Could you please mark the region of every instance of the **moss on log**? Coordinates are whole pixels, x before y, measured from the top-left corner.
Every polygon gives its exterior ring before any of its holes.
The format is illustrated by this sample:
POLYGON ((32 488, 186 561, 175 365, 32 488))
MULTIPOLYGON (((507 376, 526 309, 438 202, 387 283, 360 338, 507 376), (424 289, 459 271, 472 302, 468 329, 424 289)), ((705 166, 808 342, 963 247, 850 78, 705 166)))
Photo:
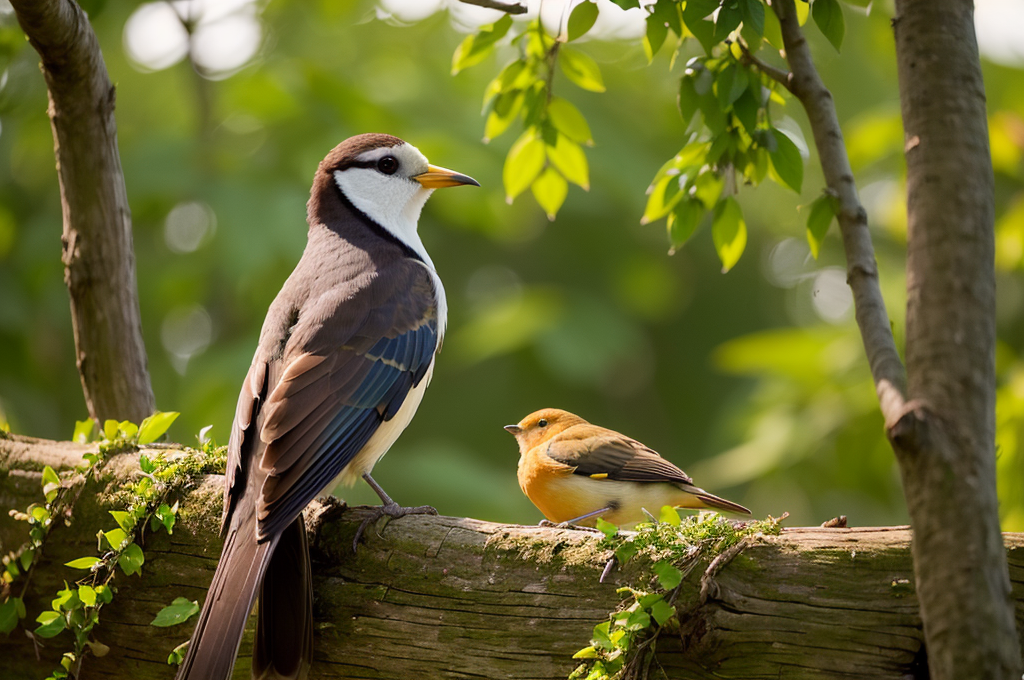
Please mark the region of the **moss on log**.
MULTIPOLYGON (((365 510, 318 502, 306 512, 314 562, 316 634, 313 678, 472 678, 564 679, 576 664, 571 655, 588 643, 592 628, 620 603, 615 588, 641 579, 641 561, 599 583, 608 554, 598 547, 600 537, 590 532, 488 523, 465 518, 413 516, 378 525, 355 556, 350 543, 365 510)), ((658 642, 657 662, 669 678, 889 678, 926 677, 921 625, 915 593, 907 527, 838 529, 804 528, 757 540, 714 575, 706 603, 697 607, 701 569, 696 570, 680 596, 680 609, 693 612, 658 642)), ((146 534, 142 577, 117 575, 115 601, 104 608, 94 637, 111 648, 104 658, 87 658, 82 678, 173 678, 174 670, 165 664, 169 651, 189 637, 190 624, 163 629, 149 625, 156 613, 178 596, 202 600, 219 556, 220 476, 209 476, 184 495, 175 534, 146 534)), ((124 480, 137 473, 136 454, 121 454, 108 463, 100 479, 83 491, 67 525, 53 530, 33 579, 27 603, 30 623, 65 582, 81 574, 62 565, 71 559, 96 553, 96 531, 112 527, 113 496, 124 480)), ((40 499, 41 468, 70 469, 90 447, 16 437, 0 441, 0 508, 22 508, 40 499)), ((37 649, 19 628, 0 640, 4 679, 44 678, 71 643, 64 633, 37 649)), ((1024 535, 1005 534, 1019 631, 1024 623, 1024 535)), ((0 518, 0 554, 18 548, 27 529, 4 513, 0 518)), ((250 630, 236 668, 236 677, 248 677, 250 630)))

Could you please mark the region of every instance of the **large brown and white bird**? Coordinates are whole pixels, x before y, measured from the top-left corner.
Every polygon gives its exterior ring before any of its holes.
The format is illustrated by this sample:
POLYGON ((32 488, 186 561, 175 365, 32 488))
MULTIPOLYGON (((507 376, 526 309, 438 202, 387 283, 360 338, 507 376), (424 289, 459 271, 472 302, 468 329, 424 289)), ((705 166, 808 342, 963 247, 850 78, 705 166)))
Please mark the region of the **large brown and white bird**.
POLYGON ((447 311, 443 286, 416 230, 420 211, 435 188, 478 183, 465 175, 434 166, 414 147, 391 135, 363 134, 344 141, 327 155, 316 172, 307 208, 308 242, 302 257, 268 311, 254 359, 242 387, 229 442, 222 531, 226 543, 178 676, 179 680, 224 680, 230 677, 247 618, 259 590, 260 608, 252 671, 253 678, 300 678, 306 676, 312 656, 311 584, 305 530, 300 514, 307 504, 338 481, 349 486, 363 477, 383 499, 377 516, 434 511, 430 508, 400 508, 373 480, 369 472, 409 424, 429 383, 445 327, 447 311))

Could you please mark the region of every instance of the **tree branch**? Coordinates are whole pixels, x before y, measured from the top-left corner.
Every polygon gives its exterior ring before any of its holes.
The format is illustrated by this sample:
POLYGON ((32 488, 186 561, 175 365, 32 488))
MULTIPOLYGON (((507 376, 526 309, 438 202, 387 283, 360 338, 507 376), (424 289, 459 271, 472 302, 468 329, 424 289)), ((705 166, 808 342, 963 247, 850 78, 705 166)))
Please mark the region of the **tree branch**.
POLYGON ((527 5, 516 2, 505 2, 501 0, 457 0, 462 3, 470 5, 499 10, 507 13, 513 15, 525 14, 528 10, 527 5))
POLYGON ((73 0, 11 0, 19 23, 40 56, 49 94, 48 112, 53 132, 63 211, 63 259, 70 298, 78 367, 89 412, 92 418, 140 421, 154 411, 155 402, 148 374, 146 354, 142 339, 129 208, 117 144, 114 110, 115 92, 107 74, 99 44, 84 12, 73 0))
POLYGON ((838 221, 847 261, 847 280, 853 292, 857 320, 883 415, 888 425, 894 423, 904 414, 906 387, 906 373, 898 353, 879 284, 877 265, 865 210, 860 202, 831 94, 822 81, 814 65, 808 45, 799 24, 793 0, 772 0, 772 7, 780 21, 787 59, 791 70, 787 86, 802 104, 808 116, 827 186, 835 195, 839 204, 838 221))
POLYGON ((788 91, 791 88, 790 81, 792 74, 785 70, 774 67, 759 59, 751 52, 744 41, 740 40, 738 43, 743 54, 743 62, 752 65, 763 73, 783 85, 788 91))

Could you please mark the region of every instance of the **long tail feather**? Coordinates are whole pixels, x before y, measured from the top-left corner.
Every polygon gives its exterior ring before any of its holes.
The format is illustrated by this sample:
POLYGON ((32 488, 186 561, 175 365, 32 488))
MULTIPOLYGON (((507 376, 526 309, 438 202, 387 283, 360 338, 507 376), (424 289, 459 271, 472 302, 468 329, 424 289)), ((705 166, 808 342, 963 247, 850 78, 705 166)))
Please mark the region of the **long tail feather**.
POLYGON ((255 526, 256 520, 254 512, 245 517, 236 522, 228 534, 216 571, 190 642, 187 654, 176 676, 177 680, 230 680, 238 650, 257 590, 275 550, 279 537, 257 544, 255 526))
POLYGON ((303 680, 308 674, 312 659, 313 645, 312 632, 312 585, 309 554, 305 525, 301 516, 285 529, 265 573, 260 591, 257 631, 254 645, 252 677, 258 680, 303 680))

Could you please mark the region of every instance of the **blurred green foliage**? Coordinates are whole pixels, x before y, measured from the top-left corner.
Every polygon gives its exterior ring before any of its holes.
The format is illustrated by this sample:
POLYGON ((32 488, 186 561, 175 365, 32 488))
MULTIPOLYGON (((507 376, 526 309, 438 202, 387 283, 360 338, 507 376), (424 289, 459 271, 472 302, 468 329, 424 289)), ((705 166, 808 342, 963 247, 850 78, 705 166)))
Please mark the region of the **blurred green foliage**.
MULTIPOLYGON (((906 522, 896 465, 887 444, 844 283, 842 248, 834 229, 825 233, 814 207, 824 184, 799 106, 770 103, 771 123, 805 160, 801 177, 777 173, 801 195, 772 183, 739 192, 718 234, 744 226, 745 254, 724 277, 718 251, 737 240, 714 239, 711 212, 694 219, 670 258, 661 226, 642 224, 651 178, 689 139, 676 102, 689 58, 705 54, 699 41, 649 27, 627 40, 597 40, 604 16, 572 48, 582 71, 549 73, 553 99, 536 114, 556 129, 573 145, 586 144, 587 191, 568 190, 564 168, 530 177, 540 209, 529 200, 507 205, 503 171, 515 134, 497 138, 521 112, 514 99, 479 114, 481 97, 506 65, 523 58, 528 68, 547 69, 543 54, 511 42, 523 18, 473 68, 462 71, 477 56, 465 36, 501 17, 463 9, 409 19, 368 2, 278 0, 249 7, 261 32, 256 56, 234 73, 215 73, 188 59, 154 70, 132 65, 126 23, 141 5, 125 0, 88 3, 118 97, 119 140, 133 218, 144 334, 159 408, 182 412, 169 435, 186 443, 206 424, 225 443, 238 394, 268 305, 305 247, 305 201, 316 164, 332 146, 354 133, 377 131, 395 133, 421 148, 432 161, 477 177, 484 189, 441 192, 427 205, 420 230, 448 291, 451 324, 431 388, 412 424, 374 475, 403 504, 432 503, 443 513, 520 523, 541 519, 516 486, 516 445, 500 427, 540 407, 558 406, 640 439, 689 471, 703 487, 749 506, 759 516, 790 511, 792 524, 817 523, 843 513, 856 525, 906 522), (599 66, 601 88, 593 86, 591 62, 599 66)), ((60 253, 61 216, 43 79, 8 7, 0 6, 0 414, 17 433, 67 439, 85 411, 76 370, 60 253)), ((823 77, 832 89, 876 240, 884 290, 899 342, 903 325, 905 233, 901 124, 889 14, 883 2, 869 14, 844 3, 839 25, 824 3, 816 20, 827 32, 807 31, 823 77)), ((999 488, 1006 529, 1024 530, 1024 239, 1024 98, 1019 69, 984 63, 996 170, 999 361, 999 488)), ((372 491, 361 486, 339 492, 351 502, 375 502, 372 491)), ((575 38, 591 18, 582 15, 568 28, 575 38)))

